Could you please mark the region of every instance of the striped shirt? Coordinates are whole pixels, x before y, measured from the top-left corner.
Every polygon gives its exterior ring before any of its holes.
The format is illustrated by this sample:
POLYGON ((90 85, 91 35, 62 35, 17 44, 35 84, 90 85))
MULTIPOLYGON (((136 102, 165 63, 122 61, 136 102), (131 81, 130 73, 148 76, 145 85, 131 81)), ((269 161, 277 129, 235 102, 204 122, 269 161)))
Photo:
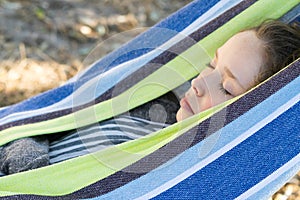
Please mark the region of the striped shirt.
POLYGON ((97 151, 108 147, 114 145, 142 137, 156 131, 160 130, 164 128, 169 125, 163 123, 155 122, 139 118, 126 115, 120 115, 120 116, 76 130, 65 136, 58 141, 54 141, 50 143, 49 153, 50 159, 50 164, 60 162, 65 160, 97 151))

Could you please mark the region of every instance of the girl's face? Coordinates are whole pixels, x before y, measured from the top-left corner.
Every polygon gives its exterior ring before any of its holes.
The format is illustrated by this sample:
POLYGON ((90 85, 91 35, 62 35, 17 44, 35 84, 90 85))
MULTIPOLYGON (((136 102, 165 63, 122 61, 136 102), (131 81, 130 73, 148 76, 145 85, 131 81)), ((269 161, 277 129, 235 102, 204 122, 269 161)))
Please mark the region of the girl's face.
POLYGON ((259 39, 257 37, 254 31, 246 31, 236 34, 231 38, 221 47, 217 51, 213 60, 209 63, 207 68, 202 71, 199 76, 192 80, 191 87, 180 102, 181 107, 177 113, 177 121, 180 121, 197 113, 199 113, 211 107, 221 103, 245 92, 255 85, 255 81, 260 71, 260 67, 262 66, 264 53, 263 48, 263 42, 259 39))

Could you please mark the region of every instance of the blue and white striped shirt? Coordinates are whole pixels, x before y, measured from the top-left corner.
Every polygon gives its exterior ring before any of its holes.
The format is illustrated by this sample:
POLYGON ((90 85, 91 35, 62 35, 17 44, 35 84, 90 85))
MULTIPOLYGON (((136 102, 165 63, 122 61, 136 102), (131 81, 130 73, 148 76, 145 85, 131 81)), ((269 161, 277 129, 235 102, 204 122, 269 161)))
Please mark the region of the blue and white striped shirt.
POLYGON ((57 141, 50 143, 49 153, 50 159, 51 164, 63 161, 72 158, 94 152, 108 147, 114 145, 118 144, 135 139, 139 138, 146 135, 164 128, 169 125, 163 123, 155 122, 139 118, 126 115, 120 115, 120 116, 98 123, 79 129, 64 137, 57 141))

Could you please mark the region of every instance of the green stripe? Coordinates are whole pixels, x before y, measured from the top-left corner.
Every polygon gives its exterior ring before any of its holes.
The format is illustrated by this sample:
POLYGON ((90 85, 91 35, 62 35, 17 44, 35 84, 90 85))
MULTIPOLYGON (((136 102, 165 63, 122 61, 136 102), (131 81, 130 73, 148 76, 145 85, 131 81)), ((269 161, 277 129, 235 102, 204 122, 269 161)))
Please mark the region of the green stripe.
MULTIPOLYGON (((239 30, 247 27, 251 25, 256 25, 268 18, 278 18, 300 2, 297 0, 292 0, 288 1, 280 0, 260 0, 245 11, 198 43, 180 55, 124 93, 115 98, 91 107, 66 116, 34 124, 15 127, 5 130, 0 133, 1 145, 19 137, 57 132, 74 128, 109 118, 122 112, 155 98, 177 86, 196 75, 201 71, 210 56, 212 56, 216 49, 220 46, 231 36, 239 30), (203 49, 208 51, 200 56, 198 52, 203 52, 203 49)), ((61 195, 68 194, 82 188, 106 177, 144 157, 188 130, 217 111, 215 109, 211 109, 167 128, 144 138, 132 141, 110 148, 100 151, 95 154, 80 157, 57 164, 43 168, 0 178, 0 195, 17 194, 61 195)), ((218 110, 236 100, 234 99, 226 103, 217 107, 218 110)))

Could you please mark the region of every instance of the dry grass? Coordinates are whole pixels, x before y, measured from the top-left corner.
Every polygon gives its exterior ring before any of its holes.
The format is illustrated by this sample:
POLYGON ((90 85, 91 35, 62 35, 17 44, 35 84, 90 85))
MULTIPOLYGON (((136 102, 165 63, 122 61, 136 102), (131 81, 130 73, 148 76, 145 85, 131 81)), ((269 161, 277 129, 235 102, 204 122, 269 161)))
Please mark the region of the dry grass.
POLYGON ((0 63, 0 106, 5 106, 16 103, 45 91, 59 86, 72 77, 77 73, 79 69, 52 61, 40 61, 32 59, 24 58, 24 59, 12 61, 13 60, 5 60, 0 63))

